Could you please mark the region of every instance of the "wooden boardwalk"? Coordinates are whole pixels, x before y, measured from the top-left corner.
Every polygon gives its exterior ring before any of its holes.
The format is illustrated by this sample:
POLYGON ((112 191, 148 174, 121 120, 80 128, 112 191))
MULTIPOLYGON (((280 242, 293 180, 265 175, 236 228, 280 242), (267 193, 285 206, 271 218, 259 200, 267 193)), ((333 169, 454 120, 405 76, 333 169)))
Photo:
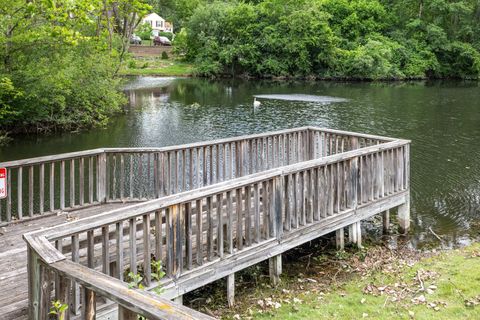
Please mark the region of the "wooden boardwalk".
POLYGON ((0 229, 0 268, 1 272, 0 279, 0 318, 5 320, 16 319, 27 319, 28 295, 27 258, 27 246, 22 237, 23 234, 39 229, 51 227, 95 215, 121 207, 127 204, 106 204, 106 205, 90 207, 60 214, 52 215, 38 219, 22 221, 5 226, 0 229))
POLYGON ((338 246, 342 249, 346 233, 350 242, 361 244, 360 221, 398 207, 397 219, 403 232, 409 229, 409 141, 335 130, 306 127, 275 132, 164 148, 134 149, 102 149, 2 163, 8 169, 8 197, 0 202, 0 224, 4 223, 4 234, 0 236, 2 246, 0 268, 4 272, 0 284, 9 289, 0 293, 0 314, 11 319, 26 317, 26 305, 28 300, 28 318, 44 320, 53 299, 69 305, 66 318, 136 319, 137 313, 151 319, 203 319, 208 317, 169 300, 181 301, 183 294, 223 277, 227 277, 227 297, 230 305, 234 303, 235 272, 269 258, 270 274, 273 284, 278 283, 281 270, 281 253, 330 232, 336 232, 338 246), (146 290, 129 289, 129 272, 140 274, 146 290), (161 261, 165 277, 158 279, 156 261, 161 261), (161 297, 148 291, 159 286, 164 289, 161 297), (22 233, 27 245, 21 240, 22 233))

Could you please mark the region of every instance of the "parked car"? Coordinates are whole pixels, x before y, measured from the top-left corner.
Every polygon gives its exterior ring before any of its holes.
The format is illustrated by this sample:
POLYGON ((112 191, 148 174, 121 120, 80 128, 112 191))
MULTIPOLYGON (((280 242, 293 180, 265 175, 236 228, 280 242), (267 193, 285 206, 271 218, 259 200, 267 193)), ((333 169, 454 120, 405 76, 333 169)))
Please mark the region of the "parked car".
POLYGON ((157 46, 157 45, 164 46, 170 46, 172 45, 170 40, 167 37, 163 36, 155 36, 153 40, 154 45, 157 46))
POLYGON ((138 36, 133 34, 130 39, 130 44, 140 45, 142 43, 142 39, 138 36))

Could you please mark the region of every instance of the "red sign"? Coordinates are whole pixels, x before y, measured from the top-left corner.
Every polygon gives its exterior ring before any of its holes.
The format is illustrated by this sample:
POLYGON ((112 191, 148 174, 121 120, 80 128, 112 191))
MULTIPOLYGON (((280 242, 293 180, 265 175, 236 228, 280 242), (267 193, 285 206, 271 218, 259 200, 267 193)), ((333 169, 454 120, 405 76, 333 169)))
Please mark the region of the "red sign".
POLYGON ((0 168, 0 199, 8 197, 7 196, 7 181, 6 183, 7 177, 7 172, 6 168, 0 168))

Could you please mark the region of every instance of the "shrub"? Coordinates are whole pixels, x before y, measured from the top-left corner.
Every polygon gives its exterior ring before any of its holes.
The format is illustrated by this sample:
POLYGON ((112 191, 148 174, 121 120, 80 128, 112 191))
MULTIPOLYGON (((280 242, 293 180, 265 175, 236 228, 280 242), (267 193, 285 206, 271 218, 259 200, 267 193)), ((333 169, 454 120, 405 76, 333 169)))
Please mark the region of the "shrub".
POLYGON ((169 58, 169 57, 167 53, 168 52, 163 51, 161 55, 161 59, 164 60, 170 59, 169 58))

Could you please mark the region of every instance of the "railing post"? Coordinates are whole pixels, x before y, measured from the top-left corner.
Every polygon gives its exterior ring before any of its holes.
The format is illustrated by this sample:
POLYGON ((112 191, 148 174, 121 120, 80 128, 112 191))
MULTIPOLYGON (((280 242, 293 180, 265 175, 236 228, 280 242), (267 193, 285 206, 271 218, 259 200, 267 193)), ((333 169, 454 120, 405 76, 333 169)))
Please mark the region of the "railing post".
POLYGON ((50 295, 50 282, 48 278, 48 272, 41 264, 39 256, 28 246, 27 253, 28 283, 29 310, 28 308, 29 319, 34 320, 41 320, 46 319, 49 311, 50 295))
POLYGON ((97 199, 100 203, 104 203, 108 200, 106 198, 107 178, 106 180, 107 174, 107 157, 105 152, 104 152, 100 154, 99 153, 97 160, 97 199))
POLYGON ((95 292, 86 288, 84 290, 84 298, 85 304, 83 309, 84 315, 83 319, 88 320, 92 320, 96 319, 96 296, 95 292))
POLYGON ((32 249, 29 246, 27 249, 27 257, 28 279, 28 294, 29 298, 28 313, 28 319, 36 320, 40 318, 39 313, 39 305, 40 287, 40 283, 39 279, 41 270, 40 269, 40 264, 38 260, 38 257, 32 249))

